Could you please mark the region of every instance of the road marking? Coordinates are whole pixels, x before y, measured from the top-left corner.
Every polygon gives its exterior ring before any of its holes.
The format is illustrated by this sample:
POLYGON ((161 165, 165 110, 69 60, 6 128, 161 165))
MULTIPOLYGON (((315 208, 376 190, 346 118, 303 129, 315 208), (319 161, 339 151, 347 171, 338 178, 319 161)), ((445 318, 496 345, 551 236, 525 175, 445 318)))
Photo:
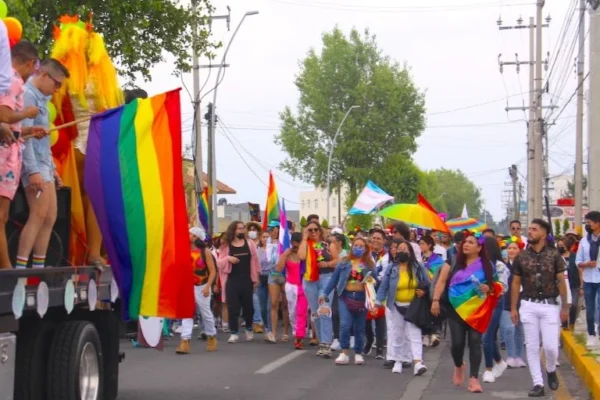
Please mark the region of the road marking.
MULTIPOLYGON (((447 342, 442 341, 436 349, 430 349, 426 352, 424 352, 425 364, 427 365, 428 369, 425 375, 418 377, 413 377, 407 385, 403 394, 400 398, 400 400, 410 400, 421 399, 424 391, 430 384, 439 365, 441 358, 443 352, 447 346, 447 342)), ((407 372, 412 372, 412 367, 407 370, 407 372)))
POLYGON ((296 350, 272 362, 267 364, 255 372, 255 374, 267 374, 273 371, 291 361, 301 356, 307 352, 307 350, 296 350))

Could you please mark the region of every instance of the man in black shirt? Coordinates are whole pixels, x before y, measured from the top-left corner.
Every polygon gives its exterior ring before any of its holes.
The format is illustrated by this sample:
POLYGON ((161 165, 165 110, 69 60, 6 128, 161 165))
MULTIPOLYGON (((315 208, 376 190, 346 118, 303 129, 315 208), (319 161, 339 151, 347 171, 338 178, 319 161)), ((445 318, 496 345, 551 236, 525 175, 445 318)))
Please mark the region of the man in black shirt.
POLYGON ((559 339, 560 320, 566 321, 568 314, 567 291, 564 273, 566 266, 563 258, 556 249, 548 243, 547 238, 551 230, 550 224, 542 219, 534 219, 530 224, 528 230, 528 239, 529 247, 518 255, 513 264, 513 278, 511 290, 511 315, 514 325, 519 322, 519 313, 524 328, 526 348, 528 363, 534 386, 529 393, 529 397, 541 397, 545 395, 543 376, 541 372, 539 342, 541 333, 546 360, 546 369, 548 377, 548 384, 551 390, 558 390, 559 384, 555 371, 559 352, 559 339), (521 296, 520 310, 516 309, 521 296), (559 304, 558 300, 559 294, 561 299, 559 304), (520 294, 521 285, 523 289, 520 294))

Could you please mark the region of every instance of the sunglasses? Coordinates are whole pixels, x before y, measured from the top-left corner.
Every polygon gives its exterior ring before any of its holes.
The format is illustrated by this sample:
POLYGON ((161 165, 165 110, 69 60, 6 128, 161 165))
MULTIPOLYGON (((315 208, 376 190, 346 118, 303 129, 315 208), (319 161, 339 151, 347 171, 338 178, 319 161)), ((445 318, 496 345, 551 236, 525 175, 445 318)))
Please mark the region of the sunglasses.
POLYGON ((319 231, 319 229, 317 228, 309 228, 308 231, 310 233, 315 233, 319 231))

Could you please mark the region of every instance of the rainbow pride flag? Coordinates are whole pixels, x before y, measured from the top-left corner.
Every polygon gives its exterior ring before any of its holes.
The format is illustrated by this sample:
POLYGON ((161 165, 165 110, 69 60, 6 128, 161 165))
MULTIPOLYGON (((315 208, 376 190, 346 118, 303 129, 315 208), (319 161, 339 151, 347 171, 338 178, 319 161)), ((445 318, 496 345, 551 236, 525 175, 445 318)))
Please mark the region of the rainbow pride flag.
POLYGON ((459 316, 471 327, 481 333, 485 332, 488 326, 495 308, 498 301, 498 294, 502 293, 502 287, 498 280, 498 276, 494 272, 493 293, 495 294, 486 295, 479 293, 478 289, 479 285, 487 283, 481 260, 482 259, 478 259, 464 269, 457 271, 452 277, 449 285, 448 292, 449 301, 459 316))
POLYGON ((85 187, 98 220, 115 279, 119 287, 126 319, 136 319, 139 317, 192 318, 195 310, 193 287, 193 267, 190 261, 190 247, 183 181, 181 146, 181 111, 179 89, 146 99, 137 99, 128 104, 94 116, 90 123, 84 178, 85 187))
POLYGON ((262 230, 266 231, 270 222, 274 221, 278 221, 280 217, 279 212, 279 199, 272 171, 269 171, 269 180, 268 193, 263 222, 262 230))
POLYGON ((425 263, 425 266, 430 280, 432 280, 437 272, 444 264, 445 263, 443 259, 439 254, 433 253, 432 254, 425 263))
POLYGON ((204 187, 203 191, 200 198, 198 202, 198 211, 197 209, 199 224, 204 228, 205 232, 209 232, 209 220, 208 197, 208 187, 204 187))

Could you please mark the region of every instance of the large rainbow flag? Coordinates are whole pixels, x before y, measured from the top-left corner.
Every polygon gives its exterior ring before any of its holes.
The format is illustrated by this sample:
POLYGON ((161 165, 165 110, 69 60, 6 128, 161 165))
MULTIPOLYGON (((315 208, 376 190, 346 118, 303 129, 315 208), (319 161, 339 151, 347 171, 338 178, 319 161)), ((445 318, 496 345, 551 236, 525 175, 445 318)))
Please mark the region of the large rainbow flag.
POLYGON ((488 284, 482 265, 481 259, 478 259, 465 268, 458 271, 452 276, 448 289, 448 296, 451 304, 459 316, 469 325, 474 329, 481 333, 485 332, 488 326, 495 308, 498 301, 498 296, 502 291, 502 287, 498 280, 498 276, 494 272, 493 293, 495 294, 486 295, 479 293, 478 288, 480 284, 488 284))
POLYGON ((141 317, 191 318, 194 314, 193 269, 190 259, 190 248, 183 180, 181 147, 181 113, 179 89, 146 99, 138 99, 128 104, 94 116, 90 124, 84 183, 98 220, 114 276, 119 286, 126 320, 141 317))
POLYGON ((266 231, 270 222, 274 221, 278 221, 280 217, 279 212, 279 199, 272 171, 269 171, 269 180, 268 193, 263 222, 262 230, 266 231))
POLYGON ((209 232, 209 219, 208 196, 208 187, 204 187, 200 198, 198 202, 198 218, 199 222, 206 232, 209 232))

